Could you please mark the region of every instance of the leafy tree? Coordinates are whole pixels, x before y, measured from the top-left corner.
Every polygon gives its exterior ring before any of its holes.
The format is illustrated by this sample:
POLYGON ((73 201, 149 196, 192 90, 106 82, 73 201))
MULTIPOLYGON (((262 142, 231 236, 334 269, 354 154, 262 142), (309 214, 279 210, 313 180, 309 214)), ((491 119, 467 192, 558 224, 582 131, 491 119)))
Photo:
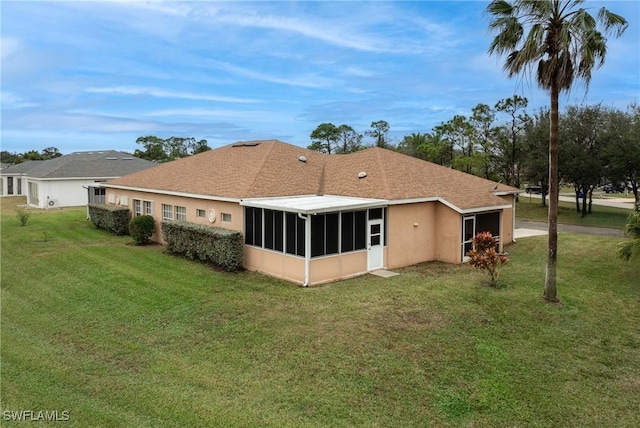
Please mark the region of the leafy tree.
POLYGON ((194 138, 194 143, 190 146, 191 152, 192 154, 196 154, 203 153, 203 152, 211 150, 211 147, 207 145, 207 140, 202 140, 195 142, 194 138))
POLYGON ((311 132, 310 137, 312 141, 312 144, 308 146, 308 149, 325 153, 330 154, 334 152, 340 138, 340 129, 331 123, 321 123, 316 129, 311 132))
POLYGON ((481 103, 472 109, 472 115, 470 118, 470 124, 473 129, 473 138, 476 149, 481 151, 475 156, 477 164, 480 169, 478 174, 487 179, 491 178, 494 158, 493 153, 496 131, 493 125, 496 117, 495 112, 492 108, 485 104, 481 103))
POLYGON ((629 23, 619 15, 612 13, 603 7, 594 19, 584 8, 578 8, 583 0, 512 0, 493 0, 487 7, 486 12, 492 17, 488 27, 497 34, 489 46, 489 54, 507 55, 504 67, 510 77, 536 69, 536 80, 539 86, 550 93, 550 117, 551 121, 549 153, 550 165, 549 175, 550 195, 548 226, 548 251, 543 300, 557 302, 557 227, 559 182, 558 177, 558 136, 559 116, 558 101, 560 92, 570 90, 575 79, 582 79, 588 88, 592 70, 604 64, 607 38, 599 31, 599 25, 607 34, 612 32, 617 36, 622 35, 629 23))
POLYGON ((44 149, 43 149, 41 154, 41 158, 45 160, 48 159, 53 159, 62 156, 62 155, 59 150, 55 147, 48 147, 44 149))
POLYGON ((405 136, 402 140, 398 145, 396 149, 398 152, 414 157, 426 160, 427 156, 426 149, 428 144, 431 137, 429 134, 414 133, 405 136))
POLYGON ((345 124, 338 126, 338 135, 337 144, 335 152, 341 154, 345 154, 355 152, 361 150, 363 147, 362 142, 363 136, 359 134, 351 127, 345 124))
POLYGON ((507 114, 509 118, 508 123, 504 125, 505 134, 501 134, 506 138, 499 139, 497 150, 500 154, 502 175, 506 184, 515 186, 519 188, 521 184, 520 178, 522 157, 522 132, 530 119, 526 112, 520 112, 527 107, 528 103, 527 98, 515 95, 512 97, 500 100, 495 105, 495 109, 499 112, 507 114))
POLYGON ((527 124, 524 130, 524 135, 523 150, 525 154, 523 158, 523 166, 524 176, 530 184, 540 184, 542 191, 541 200, 542 206, 546 206, 546 196, 548 195, 549 187, 548 178, 549 180, 549 139, 550 115, 548 109, 540 109, 527 124))
POLYGON ((137 148, 134 152, 134 156, 144 159, 157 162, 166 162, 168 159, 164 146, 164 140, 155 136, 146 136, 137 138, 136 143, 142 145, 143 150, 137 148))
POLYGON ((559 171, 564 181, 574 184, 576 203, 576 211, 582 212, 582 217, 587 215, 587 199, 589 199, 589 207, 588 212, 591 212, 591 196, 594 189, 601 181, 604 170, 604 147, 606 142, 603 137, 603 130, 607 128, 604 111, 600 105, 582 107, 570 106, 562 116, 562 120, 564 125, 559 134, 559 140, 564 150, 559 155, 559 171), (581 210, 579 198, 582 194, 583 201, 581 210))
POLYGON ((187 138, 174 136, 164 139, 154 136, 146 136, 137 138, 136 143, 141 145, 144 149, 135 149, 134 156, 157 162, 166 162, 185 157, 205 151, 210 150, 206 140, 196 141, 194 137, 187 138))
POLYGON ((616 109, 609 109, 609 122, 606 137, 605 137, 609 144, 607 148, 607 163, 608 169, 606 173, 608 179, 615 182, 619 182, 624 181, 630 184, 635 197, 636 203, 640 203, 640 196, 639 192, 640 182, 640 105, 635 104, 630 106, 626 113, 616 109))
POLYGON ((433 128, 442 138, 446 142, 450 157, 450 161, 449 165, 456 169, 471 173, 473 168, 478 164, 475 147, 474 132, 474 128, 466 117, 462 115, 456 115, 454 118, 433 128))
POLYGON ((32 160, 43 160, 42 155, 41 153, 36 150, 31 150, 22 154, 22 157, 23 161, 32 160))
POLYGON ((390 128, 388 123, 383 120, 378 121, 371 122, 371 130, 365 132, 365 134, 375 140, 375 146, 383 148, 388 148, 390 144, 389 143, 387 137, 390 128))
POLYGON ((3 163, 12 164, 16 164, 20 163, 24 161, 22 154, 6 151, 1 151, 0 154, 0 161, 3 163))

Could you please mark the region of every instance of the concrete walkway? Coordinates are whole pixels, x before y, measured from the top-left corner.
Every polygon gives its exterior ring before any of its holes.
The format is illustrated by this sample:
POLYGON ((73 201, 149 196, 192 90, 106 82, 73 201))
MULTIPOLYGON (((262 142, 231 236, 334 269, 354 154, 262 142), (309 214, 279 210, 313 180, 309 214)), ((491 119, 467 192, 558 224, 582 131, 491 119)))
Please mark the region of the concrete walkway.
MULTIPOLYGON (((569 233, 588 234, 601 236, 622 237, 623 233, 621 230, 601 227, 589 227, 576 225, 558 224, 558 233, 569 233)), ((540 222, 516 220, 515 239, 529 236, 546 235, 547 233, 548 227, 546 222, 540 222)))

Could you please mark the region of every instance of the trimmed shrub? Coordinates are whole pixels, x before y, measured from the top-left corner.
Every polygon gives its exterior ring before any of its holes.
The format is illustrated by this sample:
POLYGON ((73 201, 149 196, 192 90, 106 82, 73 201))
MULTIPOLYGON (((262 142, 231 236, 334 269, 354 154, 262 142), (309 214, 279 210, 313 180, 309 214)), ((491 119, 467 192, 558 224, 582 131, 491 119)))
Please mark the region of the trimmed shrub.
POLYGON ((186 222, 170 222, 162 222, 162 231, 167 250, 171 254, 180 255, 193 260, 201 260, 223 268, 228 271, 235 271, 241 269, 243 262, 243 238, 240 232, 218 227, 212 227, 186 222))
POLYGON ((143 215, 139 216, 133 217, 129 223, 129 229, 130 233, 134 240, 136 244, 141 245, 148 244, 152 235, 154 231, 155 225, 153 216, 148 215, 143 215))
POLYGON ((129 224, 130 212, 128 208, 103 204, 98 204, 92 203, 88 205, 89 211, 89 216, 93 224, 98 228, 107 230, 117 235, 127 235, 129 232, 129 224))

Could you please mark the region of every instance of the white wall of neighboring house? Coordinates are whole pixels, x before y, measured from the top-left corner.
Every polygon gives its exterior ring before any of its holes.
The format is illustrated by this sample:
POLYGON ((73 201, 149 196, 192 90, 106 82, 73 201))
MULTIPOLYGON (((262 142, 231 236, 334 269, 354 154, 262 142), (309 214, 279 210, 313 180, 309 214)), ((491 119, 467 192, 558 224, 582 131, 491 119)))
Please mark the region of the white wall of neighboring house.
POLYGON ((97 185, 95 179, 71 179, 55 180, 53 179, 43 180, 28 178, 29 185, 23 186, 23 193, 27 193, 29 187, 37 186, 38 197, 37 201, 29 191, 27 204, 41 208, 50 208, 74 206, 82 206, 88 204, 88 195, 86 187, 97 185))
POLYGON ((15 196, 26 195, 27 192, 26 187, 26 178, 18 175, 14 176, 10 175, 8 176, 2 176, 0 192, 0 195, 5 196, 15 196), (11 178, 13 183, 12 188, 12 193, 9 193, 9 178, 11 178))

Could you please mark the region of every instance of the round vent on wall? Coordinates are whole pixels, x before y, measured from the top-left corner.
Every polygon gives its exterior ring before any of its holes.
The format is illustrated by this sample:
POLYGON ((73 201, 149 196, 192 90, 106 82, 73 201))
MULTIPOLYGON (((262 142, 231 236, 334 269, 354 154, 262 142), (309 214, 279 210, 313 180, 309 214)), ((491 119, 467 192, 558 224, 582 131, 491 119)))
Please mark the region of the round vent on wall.
POLYGON ((208 213, 208 220, 212 223, 214 223, 216 219, 216 213, 214 209, 210 209, 208 213))

